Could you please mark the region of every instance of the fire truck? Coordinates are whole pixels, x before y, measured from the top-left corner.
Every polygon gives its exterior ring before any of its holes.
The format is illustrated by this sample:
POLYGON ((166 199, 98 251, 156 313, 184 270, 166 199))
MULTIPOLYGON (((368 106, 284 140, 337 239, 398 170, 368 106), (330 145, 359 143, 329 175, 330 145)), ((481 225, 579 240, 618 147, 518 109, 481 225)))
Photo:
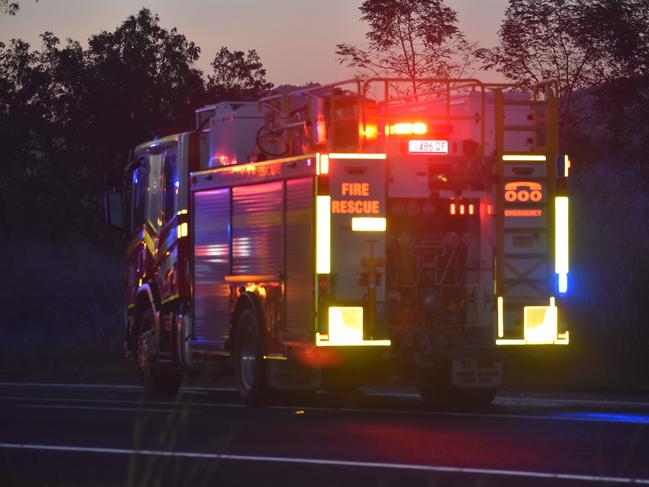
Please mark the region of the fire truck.
POLYGON ((151 393, 176 393, 184 374, 203 370, 213 362, 232 366, 241 401, 255 405, 282 391, 341 387, 352 390, 367 380, 391 374, 417 386, 423 399, 433 405, 463 400, 489 404, 501 383, 507 350, 554 349, 570 343, 561 306, 568 289, 568 156, 559 153, 557 83, 544 82, 527 91, 516 85, 484 83, 473 79, 375 79, 346 81, 262 98, 256 102, 228 101, 199 108, 193 130, 158 137, 135 148, 126 169, 126 188, 106 194, 108 221, 125 229, 130 239, 127 252, 126 355, 137 364, 144 388, 151 393))

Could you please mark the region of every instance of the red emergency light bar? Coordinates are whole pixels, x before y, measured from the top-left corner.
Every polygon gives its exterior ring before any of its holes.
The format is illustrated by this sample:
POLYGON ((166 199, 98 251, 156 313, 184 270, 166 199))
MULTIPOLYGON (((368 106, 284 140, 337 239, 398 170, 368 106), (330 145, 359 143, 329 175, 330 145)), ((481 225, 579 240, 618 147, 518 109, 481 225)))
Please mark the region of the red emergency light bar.
POLYGON ((428 131, 428 125, 423 122, 402 122, 386 126, 386 134, 393 135, 425 135, 428 131))

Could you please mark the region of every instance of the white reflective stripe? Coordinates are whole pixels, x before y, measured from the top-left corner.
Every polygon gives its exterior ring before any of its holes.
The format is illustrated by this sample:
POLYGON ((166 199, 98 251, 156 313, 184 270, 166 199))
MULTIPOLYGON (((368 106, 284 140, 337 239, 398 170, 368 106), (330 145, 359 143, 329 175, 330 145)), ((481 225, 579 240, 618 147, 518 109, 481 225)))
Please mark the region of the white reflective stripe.
POLYGON ((498 337, 501 338, 504 336, 504 304, 503 297, 499 296, 497 299, 497 315, 498 337))
POLYGON ((649 485, 649 479, 625 477, 604 476, 549 472, 463 467, 455 467, 384 462, 356 461, 295 457, 284 457, 257 455, 228 454, 135 449, 55 445, 8 443, 0 443, 1 449, 53 451, 75 453, 87 453, 154 456, 201 459, 242 461, 255 462, 335 466, 414 471, 442 473, 461 473, 465 474, 538 478, 598 482, 629 483, 649 485))
POLYGON ((386 231, 387 225, 386 218, 382 217, 352 217, 352 231, 359 232, 382 232, 386 231))
POLYGON ((569 271, 569 199, 565 196, 555 197, 555 273, 560 274, 567 274, 569 271))
POLYGON ((546 162, 546 155, 522 154, 507 154, 502 156, 502 160, 508 162, 546 162))
POLYGON ((383 160, 387 158, 387 155, 384 153, 370 153, 366 154, 360 153, 330 153, 329 156, 330 159, 360 159, 364 160, 371 159, 379 159, 383 160))
POLYGON ((316 196, 316 274, 329 274, 331 269, 331 196, 316 196))

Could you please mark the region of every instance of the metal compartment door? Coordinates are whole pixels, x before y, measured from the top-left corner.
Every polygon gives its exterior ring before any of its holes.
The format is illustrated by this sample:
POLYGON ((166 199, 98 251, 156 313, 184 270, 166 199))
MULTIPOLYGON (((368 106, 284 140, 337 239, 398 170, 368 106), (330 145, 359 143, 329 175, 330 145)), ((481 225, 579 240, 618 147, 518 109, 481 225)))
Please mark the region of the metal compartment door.
POLYGON ((227 333, 229 314, 230 286, 225 280, 230 268, 230 247, 229 240, 230 218, 230 189, 218 189, 216 190, 202 191, 194 193, 193 215, 194 274, 194 338, 197 344, 212 345, 222 344, 227 333))
POLYGON ((306 341, 313 340, 313 317, 315 293, 315 259, 314 250, 315 246, 314 197, 314 177, 309 177, 286 181, 286 212, 285 216, 286 226, 286 325, 282 338, 288 341, 306 341))

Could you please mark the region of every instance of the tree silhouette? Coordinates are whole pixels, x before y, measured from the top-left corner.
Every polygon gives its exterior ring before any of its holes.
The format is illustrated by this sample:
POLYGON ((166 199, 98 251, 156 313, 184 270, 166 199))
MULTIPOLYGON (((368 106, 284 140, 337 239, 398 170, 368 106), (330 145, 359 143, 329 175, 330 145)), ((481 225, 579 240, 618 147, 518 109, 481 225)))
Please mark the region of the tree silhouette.
MULTIPOLYGON (((14 2, 7 0, 0 0, 0 13, 5 14, 12 15, 16 14, 20 7, 18 2, 14 2)), ((39 0, 35 0, 36 2, 39 0)))
POLYGON ((193 112, 204 96, 204 83, 201 72, 194 66, 200 49, 175 30, 160 27, 158 18, 145 8, 134 15, 130 16, 113 32, 102 32, 91 37, 85 50, 78 42, 67 39, 65 46, 51 33, 42 34, 42 49, 33 51, 26 42, 15 40, 0 49, 0 141, 7 148, 0 180, 0 215, 10 231, 47 233, 56 239, 74 232, 95 239, 104 233, 101 208, 101 195, 104 189, 104 174, 108 171, 121 171, 126 164, 129 151, 139 143, 151 138, 153 129, 167 127, 185 128, 193 126, 193 112))
POLYGON ((217 100, 254 100, 260 98, 273 88, 273 84, 268 82, 265 78, 266 72, 256 51, 250 49, 246 54, 242 51, 231 51, 226 47, 221 47, 215 56, 211 64, 214 72, 208 76, 207 89, 209 96, 217 100))
POLYGON ((9 0, 0 0, 0 13, 11 15, 15 15, 15 14, 19 9, 19 4, 16 2, 9 2, 9 0))
POLYGON ((476 50, 486 69, 495 69, 511 80, 529 86, 544 79, 555 79, 559 81, 561 96, 561 115, 565 123, 570 123, 575 114, 573 107, 573 94, 576 90, 595 89, 621 79, 646 75, 649 64, 649 48, 646 41, 649 37, 649 4, 643 0, 510 0, 499 32, 500 42, 496 48, 476 50))
POLYGON ((423 77, 436 78, 463 77, 472 66, 472 48, 457 27, 457 14, 441 0, 365 0, 359 8, 363 15, 362 20, 370 25, 366 36, 368 43, 366 49, 343 43, 337 45, 336 52, 340 63, 360 69, 359 76, 399 77, 412 80, 411 91, 415 96, 420 88, 414 80, 423 77))
POLYGON ((194 110, 203 104, 228 98, 253 99, 262 95, 273 86, 265 80, 265 71, 255 50, 245 53, 221 48, 213 64, 215 70, 207 82, 195 64, 201 49, 174 28, 166 29, 160 25, 159 18, 146 8, 126 18, 114 31, 103 31, 90 36, 87 48, 70 38, 63 42, 48 31, 41 36, 42 46, 36 50, 22 40, 13 40, 8 45, 0 44, 0 142, 3 147, 3 170, 0 174, 0 217, 6 232, 39 233, 58 239, 73 234, 100 241, 105 234, 101 206, 105 172, 120 173, 128 162, 128 154, 136 145, 152 138, 153 131, 160 128, 181 130, 194 128, 194 110))

